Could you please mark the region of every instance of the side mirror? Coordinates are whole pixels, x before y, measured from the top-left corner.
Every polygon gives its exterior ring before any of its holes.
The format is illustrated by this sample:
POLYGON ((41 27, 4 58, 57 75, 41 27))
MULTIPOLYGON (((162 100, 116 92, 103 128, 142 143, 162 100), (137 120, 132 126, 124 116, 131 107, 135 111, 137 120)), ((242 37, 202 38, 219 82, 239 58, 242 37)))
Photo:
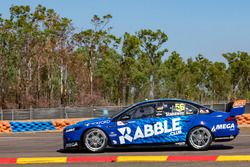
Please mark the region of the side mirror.
POLYGON ((131 116, 130 115, 126 115, 122 117, 121 116, 121 121, 125 121, 131 119, 131 116))

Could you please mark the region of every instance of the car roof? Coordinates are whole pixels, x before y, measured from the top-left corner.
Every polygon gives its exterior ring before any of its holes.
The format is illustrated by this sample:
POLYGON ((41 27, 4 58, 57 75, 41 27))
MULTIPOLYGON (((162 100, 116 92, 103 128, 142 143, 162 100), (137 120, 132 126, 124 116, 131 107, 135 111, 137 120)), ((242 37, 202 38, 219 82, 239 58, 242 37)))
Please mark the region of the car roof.
POLYGON ((194 102, 190 100, 187 100, 175 98, 162 98, 160 99, 147 100, 140 102, 134 104, 136 105, 143 104, 157 102, 171 101, 175 101, 187 103, 190 103, 202 106, 203 105, 194 102))

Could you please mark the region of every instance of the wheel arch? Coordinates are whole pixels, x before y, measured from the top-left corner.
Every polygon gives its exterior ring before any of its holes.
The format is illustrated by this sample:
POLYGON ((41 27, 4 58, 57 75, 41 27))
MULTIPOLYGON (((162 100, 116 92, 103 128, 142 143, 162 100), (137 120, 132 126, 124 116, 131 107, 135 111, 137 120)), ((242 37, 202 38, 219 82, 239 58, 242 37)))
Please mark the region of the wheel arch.
POLYGON ((188 137, 190 132, 191 132, 192 129, 199 127, 204 127, 205 128, 211 133, 212 137, 212 141, 214 141, 215 137, 211 130, 210 129, 210 128, 204 125, 196 125, 191 128, 189 130, 186 137, 186 143, 188 141, 188 137))

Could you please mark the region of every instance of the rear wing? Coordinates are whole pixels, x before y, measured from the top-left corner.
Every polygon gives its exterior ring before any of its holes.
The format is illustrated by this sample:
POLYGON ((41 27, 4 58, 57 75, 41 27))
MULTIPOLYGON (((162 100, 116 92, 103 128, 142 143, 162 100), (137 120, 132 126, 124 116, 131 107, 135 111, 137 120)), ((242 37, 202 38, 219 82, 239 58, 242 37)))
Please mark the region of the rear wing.
POLYGON ((236 100, 232 103, 232 107, 228 109, 228 112, 230 113, 230 117, 231 116, 241 115, 245 113, 245 110, 246 100, 236 100))

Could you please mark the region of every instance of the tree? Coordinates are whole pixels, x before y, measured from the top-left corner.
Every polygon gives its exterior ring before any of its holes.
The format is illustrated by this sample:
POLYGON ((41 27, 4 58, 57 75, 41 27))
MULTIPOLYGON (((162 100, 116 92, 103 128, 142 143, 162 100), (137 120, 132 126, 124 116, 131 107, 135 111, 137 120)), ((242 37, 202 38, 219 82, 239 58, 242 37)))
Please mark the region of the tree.
POLYGON ((237 52, 222 54, 228 63, 220 62, 213 62, 201 55, 184 60, 177 51, 172 52, 169 56, 165 58, 167 51, 165 44, 168 39, 167 35, 160 30, 140 29, 135 34, 125 33, 121 38, 113 35, 109 32, 113 29, 109 25, 112 15, 106 15, 102 17, 94 15, 91 21, 92 28, 77 32, 69 18, 61 17, 55 10, 39 5, 33 10, 28 6, 11 6, 10 15, 7 19, 0 15, 0 108, 52 107, 71 105, 123 104, 124 105, 151 98, 174 97, 194 100, 203 103, 218 102, 230 97, 250 99, 250 55, 246 52, 237 52))
POLYGON ((78 47, 77 49, 77 53, 82 55, 84 58, 89 75, 90 95, 92 99, 93 93, 94 78, 96 67, 96 65, 101 58, 106 49, 110 46, 116 47, 119 43, 119 39, 108 33, 111 28, 111 27, 106 28, 106 26, 109 22, 109 20, 113 17, 110 15, 106 15, 101 18, 99 16, 95 15, 91 21, 95 28, 95 30, 91 29, 88 29, 79 33, 74 34, 74 38, 75 42, 78 47))
POLYGON ((227 72, 230 74, 231 78, 231 88, 233 91, 232 97, 239 97, 244 98, 242 97, 249 98, 250 96, 250 65, 249 67, 250 61, 250 55, 246 52, 238 52, 240 51, 236 52, 223 54, 223 56, 228 62, 229 67, 228 68, 227 72))
POLYGON ((120 85, 121 85, 120 90, 120 97, 122 97, 123 101, 123 105, 125 105, 128 103, 129 95, 130 92, 132 87, 132 76, 134 71, 132 71, 133 67, 135 66, 136 60, 136 59, 140 53, 140 42, 139 38, 126 32, 123 36, 122 51, 121 63, 120 66, 122 70, 121 73, 121 77, 120 75, 121 80, 120 85))
POLYGON ((171 53, 171 55, 165 61, 162 67, 161 75, 163 79, 163 84, 162 97, 166 96, 169 97, 186 98, 190 99, 194 98, 192 96, 194 92, 194 88, 193 81, 194 78, 185 62, 183 60, 181 56, 175 51, 171 53))
MULTIPOLYGON (((16 94, 16 102, 19 108, 25 107, 28 105, 32 105, 34 100, 33 92, 36 90, 36 102, 40 100, 41 82, 41 76, 42 62, 44 66, 48 66, 48 77, 50 81, 49 87, 52 89, 52 73, 57 73, 51 70, 51 64, 56 60, 61 62, 65 60, 65 56, 69 54, 70 50, 69 39, 70 37, 69 32, 71 31, 70 20, 66 18, 62 18, 51 9, 45 10, 47 9, 39 4, 34 12, 32 12, 29 6, 12 6, 10 9, 10 19, 3 20, 1 31, 6 33, 12 34, 14 40, 13 45, 7 48, 15 51, 15 63, 13 63, 15 79, 18 82, 14 85, 16 94), (60 55, 59 57, 53 56, 50 53, 54 55, 60 55)), ((61 83, 61 104, 63 103, 65 86, 62 83, 66 83, 66 78, 61 75, 61 83)), ((52 95, 52 90, 49 94, 50 100, 52 95)), ((62 68, 62 65, 58 66, 62 68)))
POLYGON ((230 75, 227 71, 225 63, 220 62, 216 62, 212 64, 209 69, 209 83, 210 81, 209 91, 211 92, 213 101, 216 100, 219 102, 219 100, 225 100, 230 93, 230 75))
POLYGON ((197 91, 193 92, 193 98, 195 99, 199 99, 200 102, 202 102, 210 99, 209 94, 209 71, 212 64, 212 62, 207 59, 203 56, 201 55, 197 55, 199 56, 195 57, 195 61, 194 62, 192 58, 188 59, 187 65, 194 78, 193 83, 196 90, 197 91))
POLYGON ((149 60, 148 57, 140 52, 140 54, 138 58, 136 59, 135 63, 131 68, 132 73, 131 78, 131 85, 133 89, 132 93, 131 93, 133 97, 132 98, 132 102, 135 101, 142 101, 149 98, 150 90, 150 82, 149 78, 150 70, 148 67, 151 65, 149 60))
POLYGON ((158 72, 158 68, 160 67, 162 61, 161 60, 162 58, 168 50, 166 49, 162 49, 163 46, 168 39, 167 35, 163 32, 160 30, 155 31, 155 32, 149 29, 142 29, 144 30, 140 30, 137 34, 141 41, 141 49, 143 52, 143 54, 147 55, 150 61, 151 65, 151 67, 149 67, 151 70, 149 77, 150 78, 151 88, 150 92, 151 98, 155 98, 155 88, 156 76, 158 72))
POLYGON ((109 102, 107 103, 114 103, 119 104, 120 83, 121 77, 120 79, 122 69, 120 67, 121 59, 121 55, 116 52, 117 51, 113 49, 109 49, 103 56, 103 58, 98 62, 97 67, 97 76, 101 81, 101 90, 105 100, 109 102))
POLYGON ((9 93, 10 95, 12 87, 14 87, 13 83, 15 82, 17 58, 16 59, 15 40, 16 42, 15 34, 11 31, 8 30, 13 27, 12 23, 8 20, 1 18, 1 14, 0 17, 0 107, 5 108, 7 108, 6 99, 9 93))

